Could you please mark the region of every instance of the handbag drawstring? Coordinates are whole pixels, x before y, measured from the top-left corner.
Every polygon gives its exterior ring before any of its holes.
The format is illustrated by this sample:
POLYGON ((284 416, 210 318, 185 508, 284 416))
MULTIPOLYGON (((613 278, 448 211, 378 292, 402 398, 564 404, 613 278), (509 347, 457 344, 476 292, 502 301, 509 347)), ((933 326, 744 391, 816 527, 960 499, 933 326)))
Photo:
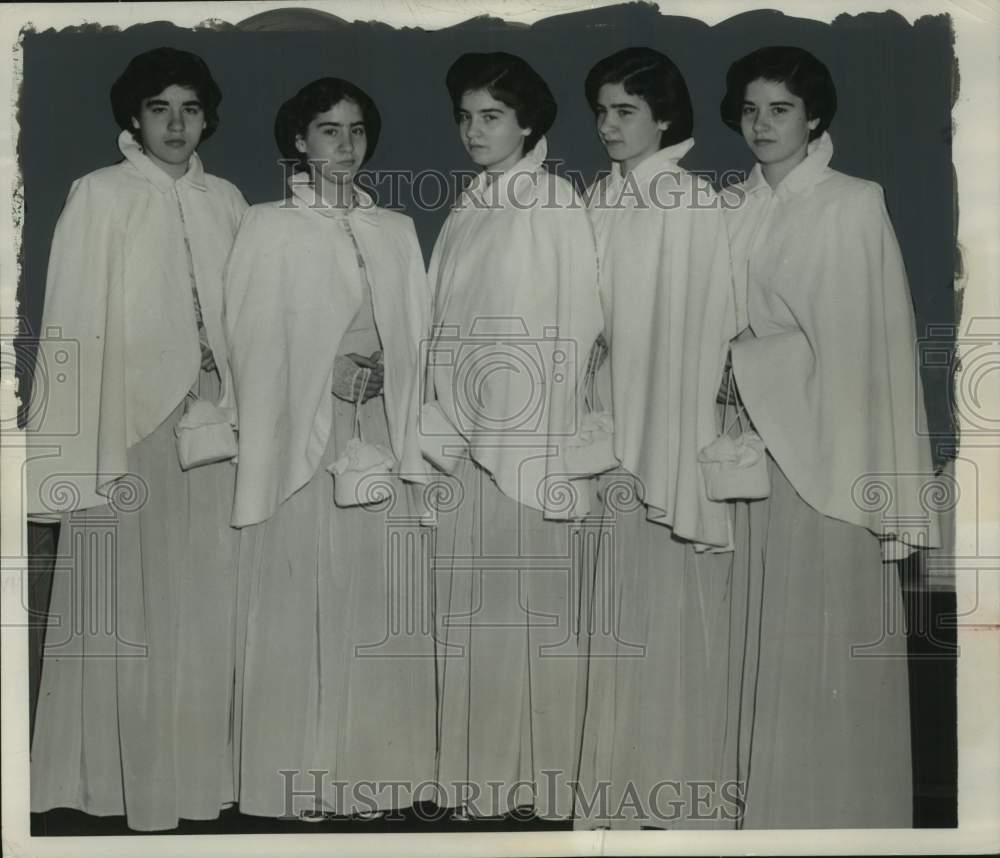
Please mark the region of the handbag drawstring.
POLYGON ((363 400, 371 374, 371 370, 366 367, 361 367, 361 385, 355 403, 354 432, 354 437, 363 443, 364 441, 361 428, 361 415, 360 411, 363 400))
POLYGON ((596 384, 597 367, 602 349, 597 340, 593 345, 589 355, 583 383, 582 399, 587 412, 591 413, 604 410, 596 384))
POLYGON ((734 380, 734 372, 731 363, 726 372, 726 391, 722 419, 722 435, 728 435, 735 424, 741 433, 746 433, 749 423, 749 415, 745 413, 745 409, 734 380), (728 417, 729 405, 732 400, 736 420, 734 423, 728 423, 728 417))

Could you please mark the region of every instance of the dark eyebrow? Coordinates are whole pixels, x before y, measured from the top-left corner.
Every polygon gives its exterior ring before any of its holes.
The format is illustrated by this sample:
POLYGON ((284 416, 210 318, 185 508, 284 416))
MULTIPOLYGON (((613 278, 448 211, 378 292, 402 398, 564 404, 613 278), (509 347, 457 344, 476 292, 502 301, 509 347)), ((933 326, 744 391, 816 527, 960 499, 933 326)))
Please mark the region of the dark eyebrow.
MULTIPOLYGON (((770 103, 769 101, 768 106, 781 106, 794 107, 794 103, 787 101, 775 101, 770 103)), ((744 100, 743 105, 757 106, 755 102, 748 100, 744 100)))
POLYGON ((636 105, 632 103, 614 103, 610 105, 610 107, 618 109, 624 108, 628 108, 635 109, 636 105))
POLYGON ((491 113, 500 114, 504 113, 504 108, 500 107, 491 107, 479 109, 474 111, 470 111, 466 109, 459 108, 456 113, 457 116, 464 115, 470 116, 474 113, 482 115, 491 113))
MULTIPOLYGON (((143 100, 143 104, 147 106, 169 106, 169 102, 164 99, 151 98, 143 100)), ((202 105, 201 101, 197 99, 193 100, 188 100, 182 103, 182 106, 196 106, 201 107, 202 105)))
MULTIPOLYGON (((340 127, 344 127, 345 123, 329 121, 326 121, 317 123, 317 128, 322 128, 328 126, 340 128, 340 127)), ((364 121, 357 121, 355 122, 349 123, 350 127, 364 127, 364 121)))

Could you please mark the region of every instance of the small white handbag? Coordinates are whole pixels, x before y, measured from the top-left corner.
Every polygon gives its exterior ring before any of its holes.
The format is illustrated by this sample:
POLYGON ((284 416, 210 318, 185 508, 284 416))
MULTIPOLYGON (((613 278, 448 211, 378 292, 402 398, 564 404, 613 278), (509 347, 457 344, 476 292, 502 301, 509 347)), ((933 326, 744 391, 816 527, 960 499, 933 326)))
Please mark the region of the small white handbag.
POLYGON ((727 370, 726 397, 722 419, 722 431, 719 437, 699 451, 698 457, 702 470, 708 498, 714 501, 763 499, 770 494, 770 483, 765 446, 763 441, 750 424, 749 417, 736 389, 731 368, 727 370), (730 403, 734 404, 735 420, 730 423, 728 416, 730 403), (731 432, 734 427, 739 429, 739 434, 732 438, 731 432))
POLYGON ((365 442, 361 431, 360 409, 371 372, 366 367, 362 372, 362 383, 355 405, 354 432, 341 455, 326 469, 334 476, 334 502, 339 507, 363 506, 379 503, 390 499, 394 493, 387 476, 395 469, 397 462, 392 452, 384 446, 365 442))
POLYGON ((174 429, 177 440, 178 455, 181 469, 185 471, 197 467, 233 459, 237 454, 237 443, 231 410, 189 393, 185 411, 174 429))

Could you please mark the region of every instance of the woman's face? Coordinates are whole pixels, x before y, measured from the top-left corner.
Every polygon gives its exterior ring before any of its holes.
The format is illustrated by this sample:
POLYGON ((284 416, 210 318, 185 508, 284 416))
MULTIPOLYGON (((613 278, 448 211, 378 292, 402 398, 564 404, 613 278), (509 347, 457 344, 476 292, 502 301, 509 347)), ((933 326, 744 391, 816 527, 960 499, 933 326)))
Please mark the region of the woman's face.
POLYGON ((620 163, 623 171, 628 172, 649 156, 659 151, 662 132, 668 128, 669 122, 655 119, 647 101, 640 96, 627 93, 623 84, 602 84, 597 96, 596 115, 597 131, 610 157, 620 163))
POLYGON ((198 146, 206 123, 203 105, 195 90, 175 84, 166 88, 158 94, 142 100, 138 116, 131 119, 133 129, 137 132, 145 154, 158 166, 174 178, 179 178, 185 174, 190 156, 198 146))
POLYGON ((367 139, 361 108, 353 101, 343 99, 328 110, 315 116, 308 125, 304 135, 297 135, 295 143, 296 149, 307 157, 315 178, 317 174, 326 181, 337 184, 348 184, 352 182, 364 159, 367 147, 367 139))
POLYGON ((778 181, 805 158, 810 131, 816 128, 819 122, 819 118, 809 119, 802 99, 790 92, 783 82, 758 79, 748 84, 744 97, 741 119, 741 131, 749 147, 767 174, 775 176, 778 181))
POLYGON ((531 129, 520 128, 513 108, 495 99, 485 90, 474 90, 463 93, 458 114, 458 124, 461 140, 473 162, 486 170, 499 172, 510 168, 522 157, 525 138, 531 133, 531 129))

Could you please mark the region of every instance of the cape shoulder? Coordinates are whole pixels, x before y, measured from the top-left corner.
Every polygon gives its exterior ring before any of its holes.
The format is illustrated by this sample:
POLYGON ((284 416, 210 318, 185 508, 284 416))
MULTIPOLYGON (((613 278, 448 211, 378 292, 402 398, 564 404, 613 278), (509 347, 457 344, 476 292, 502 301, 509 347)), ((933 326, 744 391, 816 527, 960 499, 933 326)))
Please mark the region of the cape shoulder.
MULTIPOLYGON (((150 191, 153 186, 135 167, 125 159, 118 163, 100 168, 89 173, 74 181, 73 188, 83 190, 99 199, 118 197, 119 206, 123 195, 150 191)), ((234 184, 227 180, 209 173, 203 173, 205 184, 212 196, 221 198, 241 209, 246 207, 245 199, 242 193, 234 184)))
POLYGON ((73 184, 74 188, 78 187, 96 194, 111 193, 117 193, 130 188, 141 188, 150 184, 128 161, 124 159, 118 163, 99 168, 77 179, 73 184))
MULTIPOLYGON (((542 167, 533 170, 515 174, 508 183, 502 207, 522 211, 573 209, 583 208, 582 200, 571 181, 542 167)), ((496 199, 491 190, 485 190, 484 195, 489 202, 496 199)), ((470 210, 477 210, 479 206, 469 206, 470 210)), ((463 211, 463 207, 458 207, 457 211, 463 211)))
POLYGON ((128 217, 127 213, 133 201, 141 198, 144 191, 141 183, 149 185, 122 164, 117 164, 93 171, 73 181, 60 214, 54 241, 58 243, 69 235, 87 235, 90 242, 98 235, 112 235, 126 228, 128 217))
POLYGON ((697 175, 675 163, 658 173, 649 181, 650 191, 654 199, 660 206, 672 211, 688 211, 713 208, 712 203, 719 196, 710 181, 703 176, 697 175))
POLYGON ((206 185, 212 194, 226 199, 230 203, 242 209, 248 207, 243 193, 233 183, 221 177, 205 172, 204 177, 206 185))
MULTIPOLYGON (((620 193, 625 197, 640 195, 645 196, 652 189, 657 198, 669 202, 672 208, 682 208, 684 202, 698 203, 695 207, 704 207, 706 202, 714 200, 720 195, 710 181, 703 176, 692 173, 675 162, 640 183, 630 175, 625 179, 620 193)), ((606 194, 614 178, 612 173, 606 171, 588 187, 584 196, 590 208, 599 208, 610 203, 606 194)), ((742 188, 742 182, 728 188, 742 188)))
POLYGON ((532 202, 543 210, 554 209, 584 209, 583 201, 572 182, 564 177, 545 169, 540 169, 537 174, 537 179, 535 183, 536 192, 532 202))
MULTIPOLYGON (((791 205, 800 204, 825 213, 861 220, 867 224, 866 218, 878 217, 885 208, 883 188, 877 182, 848 175, 827 167, 812 186, 803 192, 793 194, 788 200, 791 205)), ((745 180, 727 185, 718 193, 725 203, 724 208, 731 213, 738 213, 752 194, 745 180)))
POLYGON ((883 189, 878 183, 844 174, 833 170, 828 170, 804 200, 808 219, 826 230, 829 241, 856 242, 866 244, 882 233, 883 227, 888 221, 883 189))
POLYGON ((854 206, 868 207, 876 204, 881 207, 884 197, 883 187, 876 182, 842 173, 828 168, 825 172, 822 180, 816 184, 816 191, 826 197, 837 202, 854 206))
MULTIPOLYGON (((807 196, 817 195, 830 200, 865 202, 877 201, 883 197, 883 190, 880 184, 873 181, 849 175, 828 167, 823 170, 816 182, 809 190, 807 196)), ((745 181, 739 181, 726 186, 724 190, 746 194, 750 192, 745 181)))
POLYGON ((380 221, 380 226, 384 224, 387 227, 404 231, 411 228, 415 229, 413 218, 403 212, 376 206, 374 208, 380 221))
POLYGON ((66 218, 85 213, 88 219, 96 219, 103 222, 118 221, 129 202, 145 193, 150 184, 126 161, 100 168, 74 180, 70 188, 62 214, 66 218))
MULTIPOLYGON (((311 211, 310 207, 294 196, 252 205, 245 212, 241 226, 253 224, 254 228, 269 229, 279 225, 292 213, 300 216, 304 215, 321 219, 318 223, 325 222, 326 217, 317 211, 311 211)), ((415 231, 414 221, 410 216, 400 212, 378 206, 374 206, 371 210, 375 213, 379 229, 402 234, 415 231)))

